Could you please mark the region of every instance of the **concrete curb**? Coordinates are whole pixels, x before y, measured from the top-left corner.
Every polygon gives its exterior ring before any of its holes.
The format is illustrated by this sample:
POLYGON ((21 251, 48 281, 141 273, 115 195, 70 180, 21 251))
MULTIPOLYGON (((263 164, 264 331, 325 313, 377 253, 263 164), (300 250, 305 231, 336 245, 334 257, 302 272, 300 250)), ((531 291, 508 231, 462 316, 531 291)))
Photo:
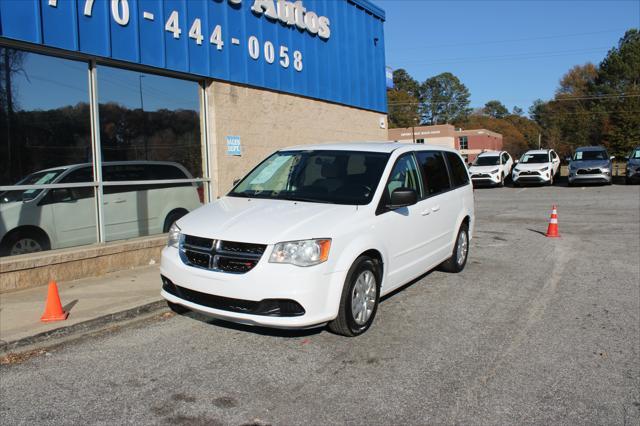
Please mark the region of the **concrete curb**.
POLYGON ((26 348, 33 345, 46 343, 46 345, 54 345, 64 339, 77 336, 79 337, 88 333, 96 331, 103 328, 108 325, 125 321, 144 315, 153 313, 167 307, 165 300, 159 300, 126 310, 102 316, 89 320, 68 326, 64 326, 59 328, 9 342, 0 341, 0 356, 20 348, 26 348))

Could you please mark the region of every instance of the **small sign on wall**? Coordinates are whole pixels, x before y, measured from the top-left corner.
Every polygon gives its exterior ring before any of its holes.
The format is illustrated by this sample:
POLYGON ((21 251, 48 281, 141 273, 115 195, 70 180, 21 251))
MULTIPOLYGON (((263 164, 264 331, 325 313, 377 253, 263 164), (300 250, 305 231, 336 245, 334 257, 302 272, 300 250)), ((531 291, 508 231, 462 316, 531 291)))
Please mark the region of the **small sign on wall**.
POLYGON ((241 148, 241 140, 240 136, 228 136, 226 137, 227 147, 227 155, 234 156, 240 156, 242 155, 241 148))

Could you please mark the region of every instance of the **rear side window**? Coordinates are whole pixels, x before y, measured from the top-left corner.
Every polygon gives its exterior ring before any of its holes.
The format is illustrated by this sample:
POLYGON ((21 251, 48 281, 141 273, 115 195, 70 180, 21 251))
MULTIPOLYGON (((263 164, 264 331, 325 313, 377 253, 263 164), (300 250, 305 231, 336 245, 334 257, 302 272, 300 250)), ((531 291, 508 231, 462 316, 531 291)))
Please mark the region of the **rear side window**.
POLYGON ((425 196, 426 197, 432 196, 448 190, 451 188, 449 176, 442 152, 436 151, 418 151, 416 154, 421 171, 425 196))
POLYGON ((459 187, 465 185, 469 183, 469 179, 468 175, 467 170, 460 157, 454 153, 450 152, 445 152, 451 171, 451 175, 453 182, 453 187, 459 187))

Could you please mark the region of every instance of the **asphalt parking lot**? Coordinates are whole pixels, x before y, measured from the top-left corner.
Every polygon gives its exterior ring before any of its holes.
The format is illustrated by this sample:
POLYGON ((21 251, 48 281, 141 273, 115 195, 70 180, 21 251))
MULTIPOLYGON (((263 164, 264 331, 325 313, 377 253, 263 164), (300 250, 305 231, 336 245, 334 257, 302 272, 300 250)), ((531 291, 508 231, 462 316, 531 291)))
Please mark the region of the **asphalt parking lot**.
POLYGON ((640 186, 617 185, 581 188, 552 187, 476 189, 476 232, 466 270, 457 276, 434 271, 383 301, 373 327, 361 337, 350 339, 331 334, 325 330, 290 333, 236 326, 195 316, 167 316, 66 345, 20 363, 1 367, 0 423, 5 424, 65 424, 82 423, 121 424, 386 424, 549 424, 636 424, 640 423, 640 186), (544 238, 551 205, 558 204, 561 239, 544 238))

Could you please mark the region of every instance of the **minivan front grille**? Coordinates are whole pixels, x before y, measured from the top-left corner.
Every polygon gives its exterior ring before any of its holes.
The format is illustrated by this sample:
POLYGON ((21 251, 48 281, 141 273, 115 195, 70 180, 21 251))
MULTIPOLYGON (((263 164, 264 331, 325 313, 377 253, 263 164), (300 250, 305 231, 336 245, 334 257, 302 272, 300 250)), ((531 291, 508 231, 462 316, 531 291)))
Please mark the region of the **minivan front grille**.
POLYGON ((261 258, 267 245, 217 240, 189 235, 184 235, 180 245, 180 253, 182 261, 189 266, 215 271, 242 274, 247 272, 254 268, 261 258))

